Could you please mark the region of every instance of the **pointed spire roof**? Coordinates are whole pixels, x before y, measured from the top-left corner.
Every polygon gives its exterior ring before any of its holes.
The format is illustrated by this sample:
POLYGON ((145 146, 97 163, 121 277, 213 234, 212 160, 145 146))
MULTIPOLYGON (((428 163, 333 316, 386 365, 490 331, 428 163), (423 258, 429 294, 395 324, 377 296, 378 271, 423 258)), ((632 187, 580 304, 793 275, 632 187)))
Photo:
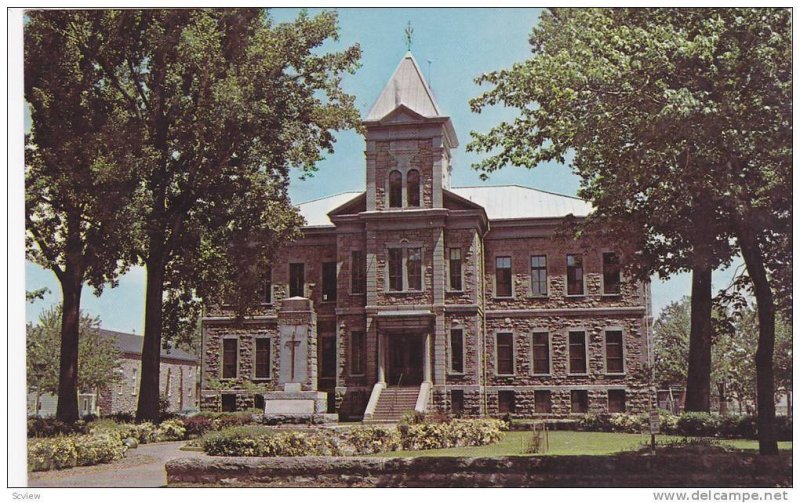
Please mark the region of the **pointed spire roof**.
POLYGON ((409 50, 400 62, 395 71, 366 117, 365 121, 379 121, 402 105, 425 118, 441 117, 441 113, 433 95, 416 61, 409 50))

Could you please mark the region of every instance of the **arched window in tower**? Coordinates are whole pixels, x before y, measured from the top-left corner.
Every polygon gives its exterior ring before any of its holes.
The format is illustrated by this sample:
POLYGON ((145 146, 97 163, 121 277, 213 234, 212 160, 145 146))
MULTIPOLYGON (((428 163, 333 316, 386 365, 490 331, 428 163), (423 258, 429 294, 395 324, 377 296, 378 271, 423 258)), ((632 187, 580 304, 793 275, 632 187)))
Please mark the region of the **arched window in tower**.
POLYGON ((396 170, 389 173, 389 207, 402 207, 402 176, 400 172, 396 170))
POLYGON ((420 207, 420 176, 419 171, 412 169, 407 174, 407 199, 408 197, 407 205, 410 207, 420 207))

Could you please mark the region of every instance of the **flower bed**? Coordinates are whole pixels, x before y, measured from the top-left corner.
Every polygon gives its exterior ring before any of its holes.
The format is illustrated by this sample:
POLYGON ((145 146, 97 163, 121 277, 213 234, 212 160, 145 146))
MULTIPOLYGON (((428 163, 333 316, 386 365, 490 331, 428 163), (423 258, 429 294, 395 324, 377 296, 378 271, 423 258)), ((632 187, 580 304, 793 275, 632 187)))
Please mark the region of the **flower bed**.
MULTIPOLYGON (((748 415, 734 416, 722 416, 697 412, 685 412, 679 415, 674 415, 662 409, 659 413, 660 421, 660 430, 662 434, 703 437, 755 439, 757 436, 756 417, 748 415)), ((596 431, 626 433, 637 433, 647 428, 648 422, 648 417, 629 414, 616 413, 614 414, 588 414, 581 419, 578 424, 579 428, 584 431, 596 431)), ((785 416, 777 416, 776 421, 776 429, 778 440, 792 440, 792 419, 785 416)))
POLYGON ((33 471, 42 471, 107 463, 122 458, 125 452, 125 448, 117 435, 103 433, 101 434, 78 435, 33 439, 28 441, 28 470, 33 471))
POLYGON ((329 430, 293 431, 275 431, 249 427, 238 427, 207 435, 199 443, 207 454, 217 456, 345 456, 369 454, 399 450, 419 450, 454 447, 478 446, 498 442, 503 436, 504 422, 493 419, 455 420, 448 422, 407 424, 394 428, 371 426, 361 426, 335 432, 329 430))

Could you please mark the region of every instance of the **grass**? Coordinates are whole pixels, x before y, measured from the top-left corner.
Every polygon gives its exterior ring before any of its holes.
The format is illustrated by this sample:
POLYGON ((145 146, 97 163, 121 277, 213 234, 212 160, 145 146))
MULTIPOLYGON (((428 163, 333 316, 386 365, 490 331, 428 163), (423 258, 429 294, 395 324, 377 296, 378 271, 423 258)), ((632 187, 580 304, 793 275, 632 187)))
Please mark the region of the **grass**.
MULTIPOLYGON (((649 435, 617 433, 560 431, 551 431, 549 435, 549 450, 539 455, 606 455, 624 451, 635 450, 649 443, 649 435)), ((523 456, 532 455, 526 452, 532 432, 516 431, 507 433, 500 442, 488 446, 441 449, 422 451, 399 451, 376 454, 372 457, 418 457, 441 456, 464 457, 523 456)), ((755 451, 759 448, 757 440, 719 440, 719 444, 747 451, 755 451)), ((657 441, 672 441, 684 438, 679 436, 658 436, 657 441)), ((779 449, 792 451, 792 442, 779 442, 779 449)))

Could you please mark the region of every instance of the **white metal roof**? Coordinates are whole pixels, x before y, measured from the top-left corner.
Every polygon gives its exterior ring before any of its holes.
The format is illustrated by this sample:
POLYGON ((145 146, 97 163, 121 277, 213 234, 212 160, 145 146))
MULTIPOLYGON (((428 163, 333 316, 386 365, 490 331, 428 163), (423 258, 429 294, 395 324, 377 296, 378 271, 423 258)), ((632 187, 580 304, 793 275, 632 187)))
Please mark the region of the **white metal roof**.
POLYGON ((301 215, 305 218, 307 226, 333 226, 327 214, 334 209, 344 204, 362 194, 364 192, 346 192, 309 201, 297 205, 300 211, 301 215))
POLYGON ((380 120, 400 106, 404 105, 415 112, 425 117, 439 117, 440 113, 434 97, 417 64, 411 53, 408 52, 399 64, 394 73, 383 89, 379 97, 367 115, 365 120, 370 121, 380 120))
POLYGON ((578 198, 544 191, 537 189, 515 185, 487 186, 451 188, 452 192, 485 208, 489 220, 505 219, 563 217, 569 214, 577 216, 587 216, 592 210, 592 205, 578 198))
MULTIPOLYGON (((490 220, 509 219, 563 217, 569 214, 577 216, 586 216, 593 210, 590 204, 578 198, 544 191, 537 189, 515 185, 498 186, 466 187, 451 188, 450 191, 463 198, 482 206, 490 220)), ((363 194, 363 192, 346 192, 298 204, 298 208, 305 218, 308 226, 333 226, 328 216, 329 212, 363 194)))

